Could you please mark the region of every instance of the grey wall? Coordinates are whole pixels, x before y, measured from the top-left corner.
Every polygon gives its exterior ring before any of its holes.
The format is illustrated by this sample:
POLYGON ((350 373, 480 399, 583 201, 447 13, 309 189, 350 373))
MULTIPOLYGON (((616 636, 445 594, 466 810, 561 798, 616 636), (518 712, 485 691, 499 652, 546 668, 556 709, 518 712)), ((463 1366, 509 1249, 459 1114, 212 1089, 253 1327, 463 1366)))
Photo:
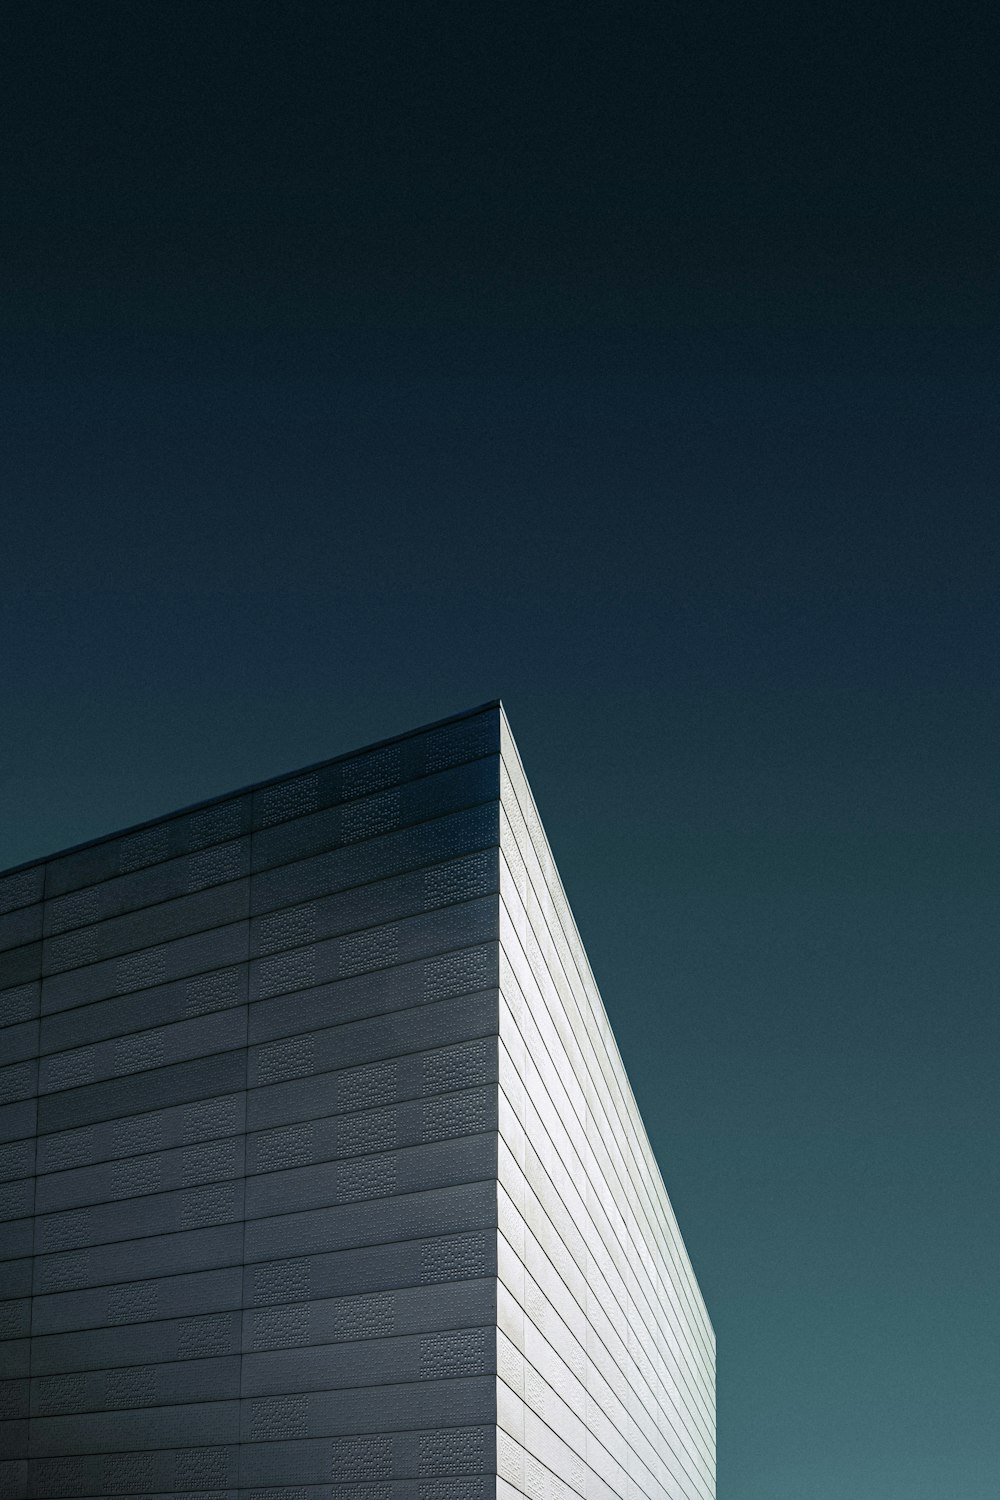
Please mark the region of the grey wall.
POLYGON ((592 1500, 639 1496, 710 1500, 715 1494, 715 1345, 713 1333, 509 731, 504 720, 502 786, 499 1216, 498 1495, 567 1500, 576 1493, 592 1500))
POLYGON ((498 714, 494 709, 0 877, 0 1090, 2 1406, 0 1496, 132 1494, 447 1500, 495 1494, 498 714))
POLYGON ((713 1500, 714 1490, 714 1337, 501 709, 490 708, 0 877, 0 1337, 0 1498, 145 1495, 243 1500, 572 1500, 713 1500))

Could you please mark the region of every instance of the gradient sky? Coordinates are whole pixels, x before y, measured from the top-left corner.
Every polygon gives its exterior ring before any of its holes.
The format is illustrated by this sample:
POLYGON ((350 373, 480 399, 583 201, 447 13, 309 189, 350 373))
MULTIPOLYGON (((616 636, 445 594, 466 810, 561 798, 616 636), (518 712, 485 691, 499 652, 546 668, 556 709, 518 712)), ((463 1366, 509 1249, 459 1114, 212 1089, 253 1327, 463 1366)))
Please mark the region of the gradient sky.
POLYGON ((5 23, 0 199, 0 867, 502 696, 718 1332, 720 1500, 996 1500, 1000 1453, 998 1124, 997 473, 998 228, 994 35, 945 6, 517 3, 33 3, 5 23))

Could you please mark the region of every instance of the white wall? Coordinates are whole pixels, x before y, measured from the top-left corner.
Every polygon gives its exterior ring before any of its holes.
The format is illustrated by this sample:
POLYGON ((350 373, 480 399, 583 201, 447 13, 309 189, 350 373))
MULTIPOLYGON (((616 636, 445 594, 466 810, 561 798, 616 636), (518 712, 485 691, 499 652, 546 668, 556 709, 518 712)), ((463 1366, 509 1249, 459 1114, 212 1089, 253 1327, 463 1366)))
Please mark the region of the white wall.
POLYGON ((715 1339, 506 722, 502 724, 499 1182, 498 1495, 553 1500, 578 1494, 590 1500, 630 1497, 711 1500, 715 1493, 715 1339))

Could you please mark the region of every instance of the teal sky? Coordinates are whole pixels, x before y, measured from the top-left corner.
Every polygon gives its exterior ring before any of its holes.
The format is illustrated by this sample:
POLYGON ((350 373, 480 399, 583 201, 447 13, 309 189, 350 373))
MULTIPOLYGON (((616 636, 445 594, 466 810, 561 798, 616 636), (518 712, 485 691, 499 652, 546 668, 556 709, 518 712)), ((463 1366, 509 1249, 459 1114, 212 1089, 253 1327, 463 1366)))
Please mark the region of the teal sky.
POLYGON ((697 7, 290 7, 279 31, 270 8, 43 4, 12 29, 0 295, 0 867, 15 863, 502 696, 719 1336, 719 1500, 995 1500, 1000 1459, 998 1110, 998 740, 996 190, 987 37, 909 8, 697 7))

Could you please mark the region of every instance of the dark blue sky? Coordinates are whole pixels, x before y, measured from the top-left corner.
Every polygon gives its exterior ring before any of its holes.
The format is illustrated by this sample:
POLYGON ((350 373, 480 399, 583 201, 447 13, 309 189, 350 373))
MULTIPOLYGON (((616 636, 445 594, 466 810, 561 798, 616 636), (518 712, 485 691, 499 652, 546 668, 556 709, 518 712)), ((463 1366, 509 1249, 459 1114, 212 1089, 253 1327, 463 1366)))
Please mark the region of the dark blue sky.
POLYGON ((997 857, 997 234, 1000 218, 990 36, 944 7, 518 4, 58 5, 39 0, 5 40, 0 362, 0 865, 5 866, 502 695, 716 1324, 720 1361, 720 1500, 994 1500, 998 1468, 997 857))

